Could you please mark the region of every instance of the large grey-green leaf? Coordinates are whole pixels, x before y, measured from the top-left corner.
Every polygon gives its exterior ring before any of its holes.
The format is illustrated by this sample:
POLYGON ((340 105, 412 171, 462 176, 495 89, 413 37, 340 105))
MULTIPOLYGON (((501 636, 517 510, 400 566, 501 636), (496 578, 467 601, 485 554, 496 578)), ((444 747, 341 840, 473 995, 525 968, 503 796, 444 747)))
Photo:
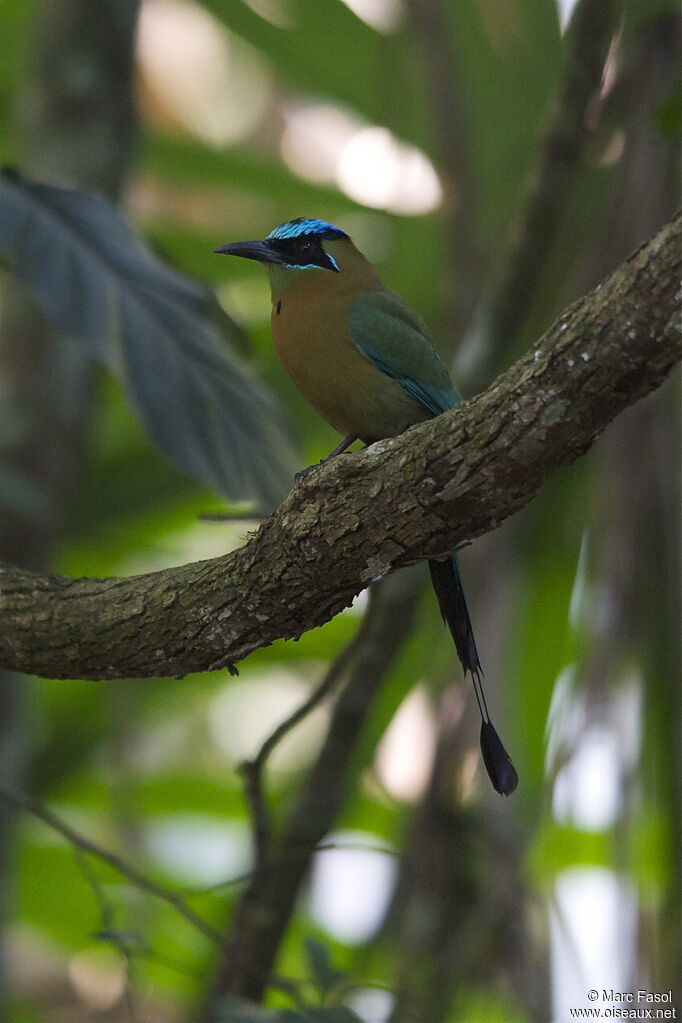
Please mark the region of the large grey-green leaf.
POLYGON ((123 382, 134 408, 155 442, 185 471, 208 486, 235 499, 253 500, 267 510, 279 502, 288 490, 295 461, 293 447, 283 413, 276 401, 228 349, 216 326, 212 293, 159 263, 117 209, 104 199, 81 192, 32 183, 4 174, 0 178, 0 251, 8 255, 10 269, 31 289, 40 305, 58 326, 87 345, 89 351, 123 382))

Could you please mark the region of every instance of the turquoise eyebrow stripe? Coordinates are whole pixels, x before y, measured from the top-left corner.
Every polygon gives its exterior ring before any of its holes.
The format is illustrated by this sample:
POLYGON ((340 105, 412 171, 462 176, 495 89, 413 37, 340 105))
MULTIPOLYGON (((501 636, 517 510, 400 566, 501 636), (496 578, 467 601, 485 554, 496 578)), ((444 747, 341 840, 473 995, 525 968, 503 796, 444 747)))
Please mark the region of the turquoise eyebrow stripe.
MULTIPOLYGON (((283 265, 291 269, 301 270, 310 269, 326 269, 321 267, 319 263, 301 264, 294 264, 284 263, 283 265)), ((327 258, 333 265, 337 272, 339 271, 339 266, 335 259, 328 253, 326 253, 327 258)))

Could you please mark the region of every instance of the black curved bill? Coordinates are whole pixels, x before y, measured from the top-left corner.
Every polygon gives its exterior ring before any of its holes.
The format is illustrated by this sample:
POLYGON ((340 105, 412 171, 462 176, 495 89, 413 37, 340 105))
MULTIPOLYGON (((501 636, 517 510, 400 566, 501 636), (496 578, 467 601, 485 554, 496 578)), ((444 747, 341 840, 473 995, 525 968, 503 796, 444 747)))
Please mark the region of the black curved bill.
POLYGON ((282 253, 279 252, 266 241, 245 241, 243 242, 235 242, 216 248, 213 253, 222 254, 227 254, 255 260, 264 263, 283 263, 286 261, 282 253))

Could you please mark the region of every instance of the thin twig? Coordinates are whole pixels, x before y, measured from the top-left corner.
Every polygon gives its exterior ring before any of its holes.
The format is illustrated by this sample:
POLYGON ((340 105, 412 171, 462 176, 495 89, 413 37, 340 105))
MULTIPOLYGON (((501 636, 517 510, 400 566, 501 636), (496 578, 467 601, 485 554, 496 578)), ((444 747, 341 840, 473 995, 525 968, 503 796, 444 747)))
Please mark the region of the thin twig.
MULTIPOLYGON (((222 935, 190 908, 179 894, 152 880, 120 857, 82 835, 42 804, 28 797, 0 786, 0 799, 17 809, 30 813, 59 834, 75 849, 100 859, 125 877, 138 888, 165 902, 214 944, 222 945, 222 935)), ((274 973, 268 973, 263 978, 264 982, 286 993, 296 1002, 299 998, 298 982, 274 973)), ((233 955, 234 960, 244 969, 250 969, 243 956, 237 951, 233 955)), ((102 905, 100 897, 97 902, 102 905)))
MULTIPOLYGON (((330 851, 347 851, 374 852, 388 857, 397 858, 399 854, 395 848, 380 845, 370 842, 325 842, 317 845, 313 851, 315 855, 330 851)), ((254 871, 249 872, 206 886, 192 886, 183 889, 183 893, 189 897, 193 897, 214 894, 224 889, 246 884, 253 880, 254 871)), ((286 859, 298 859, 303 855, 308 856, 308 850, 293 850, 285 855, 281 853, 273 853, 269 859, 269 866, 275 866, 286 859)))
MULTIPOLYGON (((333 709, 326 738, 297 802, 284 823, 275 849, 270 852, 259 873, 254 875, 233 912, 230 931, 218 970, 213 998, 230 994, 259 1000, 265 989, 265 984, 296 905, 300 890, 318 846, 331 828, 344 800, 349 771, 352 767, 362 729, 377 692, 398 655, 402 641, 408 634, 421 586, 421 576, 407 572, 383 579, 379 585, 371 588, 369 607, 357 636, 350 676, 333 709)), ((201 1019, 214 1021, 215 1017, 209 1002, 201 1019)))
POLYGON ((126 982, 124 988, 123 999, 132 1023, 138 1023, 138 1019, 133 992, 133 977, 134 973, 133 954, 129 938, 140 940, 138 936, 127 934, 114 926, 114 908, 112 900, 107 897, 100 882, 88 859, 88 855, 84 849, 74 845, 72 851, 79 868, 90 888, 93 896, 99 907, 101 923, 97 936, 106 935, 106 941, 115 948, 124 961, 126 982))
POLYGON ((287 734, 320 704, 336 685, 348 668, 359 645, 362 641, 363 629, 362 624, 355 636, 339 654, 320 683, 303 703, 286 719, 278 725, 262 745, 256 757, 252 760, 243 762, 239 768, 245 779, 245 793, 252 813, 256 869, 263 863, 270 845, 271 827, 263 783, 263 774, 266 763, 270 755, 287 734))
POLYGON ((119 856, 87 838, 74 829, 61 818, 42 804, 24 795, 10 791, 0 785, 0 798, 15 808, 29 813, 40 820, 63 837, 73 847, 97 858, 106 863, 140 889, 170 905, 177 913, 198 930, 209 940, 215 944, 221 944, 221 934, 189 907, 180 896, 168 888, 154 881, 131 865, 119 856))

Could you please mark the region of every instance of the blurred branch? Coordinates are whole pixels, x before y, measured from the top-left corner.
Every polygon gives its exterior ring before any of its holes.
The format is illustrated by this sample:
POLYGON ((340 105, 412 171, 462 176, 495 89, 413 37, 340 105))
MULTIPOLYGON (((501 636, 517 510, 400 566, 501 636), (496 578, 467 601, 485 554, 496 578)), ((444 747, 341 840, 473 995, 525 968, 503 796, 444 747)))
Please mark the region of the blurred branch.
MULTIPOLYGON (((131 78, 138 0, 98 0, 93 4, 75 0, 62 0, 58 4, 42 3, 31 8, 32 37, 25 47, 30 62, 13 89, 13 132, 20 171, 39 180, 82 185, 117 196, 129 161, 135 120, 131 78)), ((27 569, 44 569, 70 504, 92 401, 94 376, 91 362, 61 338, 25 292, 0 279, 3 330, 0 342, 0 373, 3 395, 0 405, 0 459, 14 485, 4 484, 0 498, 0 558, 11 558, 27 569)), ((0 777, 17 785, 25 769, 24 743, 30 743, 21 710, 26 680, 0 672, 0 777)), ((12 886, 11 817, 7 804, 0 807, 0 931, 4 931, 6 904, 12 886)), ((0 1020, 9 1019, 11 999, 5 983, 3 938, 0 934, 0 1020)))
MULTIPOLYGON (((220 946, 223 940, 222 935, 190 907, 178 893, 148 877, 121 857, 82 835, 47 807, 31 798, 0 786, 0 802, 31 814, 59 834, 78 852, 92 856, 105 863, 128 880, 138 889, 166 903, 213 944, 220 946)), ((261 980, 290 994, 295 993, 295 985, 284 978, 269 973, 261 980)), ((235 950, 235 958, 243 969, 250 968, 241 951, 235 950)), ((92 875, 88 879, 90 886, 94 888, 92 875)), ((106 936, 111 940, 115 936, 113 932, 106 936)))
POLYGON ((221 935, 216 931, 201 917, 192 910, 181 897, 165 886, 159 884, 138 870, 116 854, 83 836, 47 807, 31 799, 0 786, 0 800, 16 809, 25 811, 39 819, 54 831, 61 835, 73 848, 93 856, 106 863, 139 889, 167 903, 181 916, 213 943, 220 943, 221 935))
POLYGON ((656 5, 651 8, 627 3, 627 14, 618 41, 614 80, 601 103, 599 118, 602 136, 623 140, 623 151, 609 178, 609 188, 603 207, 606 216, 592 240, 582 274, 582 290, 593 285, 647 238, 659 225, 672 218, 680 202, 680 152, 674 130, 666 130, 661 123, 662 113, 675 105, 679 90, 680 48, 679 43, 682 26, 682 12, 656 5))
MULTIPOLYGON (((382 846, 374 842, 350 841, 330 841, 318 843, 314 850, 315 855, 330 851, 355 851, 379 853, 391 858, 397 858, 398 853, 394 847, 382 846)), ((252 872, 224 879, 206 886, 201 885, 188 887, 182 889, 185 894, 189 896, 205 895, 248 883, 252 877, 252 872)), ((299 853, 293 851, 292 856, 297 859, 299 853)))
POLYGON ((303 703, 271 733, 262 745, 254 760, 242 762, 240 769, 245 779, 245 789, 252 816, 253 824, 256 869, 264 862, 270 843, 270 825, 263 787, 263 774, 267 760, 276 747, 292 729, 317 707, 332 690, 347 671, 358 649, 365 642, 366 630, 362 626, 353 638, 341 651, 320 683, 303 703))
POLYGON ((413 816, 403 844, 399 874, 384 931, 396 944, 394 999, 389 1023, 441 1023, 462 1018, 452 1009, 464 991, 510 988, 524 1013, 520 1018, 538 1022, 551 1018, 546 984, 547 962, 538 954, 526 918, 527 891, 528 829, 523 806, 516 805, 507 819, 508 805, 491 812, 484 802, 478 805, 465 795, 467 770, 465 758, 467 724, 458 704, 461 699, 452 686, 444 691, 435 716, 438 727, 429 781, 413 816))
MULTIPOLYGON (((418 577, 403 574, 385 579, 370 590, 369 607, 352 647, 352 654, 345 648, 352 662, 351 675, 332 712, 327 736, 297 802, 286 820, 280 837, 260 863, 232 917, 213 992, 214 1000, 228 993, 258 1000, 263 994, 283 936, 288 926, 304 880, 321 841, 332 826, 342 805, 361 730, 376 696, 398 654, 402 640, 409 632, 420 588, 418 577)), ((214 1003, 206 1007, 204 1019, 211 1022, 214 1018, 214 1003)))
POLYGON ((470 112, 467 108, 468 92, 459 79, 459 63, 453 51, 451 36, 451 14, 446 0, 408 0, 408 11, 424 55, 424 70, 430 90, 437 145, 445 176, 446 202, 449 249, 456 286, 449 288, 444 298, 446 306, 441 312, 451 347, 468 326, 480 295, 481 265, 478 207, 478 189, 467 146, 473 136, 470 112))
POLYGON ((131 1021, 138 1023, 138 1014, 135 1007, 134 980, 134 947, 141 943, 138 933, 118 930, 115 925, 115 907, 112 899, 98 877, 84 850, 74 846, 73 851, 81 873, 85 879, 98 906, 100 915, 100 927, 97 932, 96 937, 116 949, 125 964, 125 983, 121 1001, 125 1006, 131 1021))
POLYGON ((220 558, 127 579, 73 579, 40 575, 5 566, 0 572, 0 665, 53 677, 107 678, 173 675, 229 665, 279 638, 293 638, 331 618, 373 579, 426 557, 445 554, 467 540, 489 531, 529 502, 550 474, 584 454, 607 424, 628 406, 660 385, 680 358, 678 296, 680 216, 623 263, 602 285, 570 307, 525 356, 475 399, 401 435, 330 462, 302 481, 242 548, 220 558))
POLYGON ((605 62, 613 35, 616 0, 580 0, 575 9, 569 29, 568 50, 560 88, 540 148, 536 165, 528 184, 526 197, 508 249, 498 282, 485 313, 486 364, 476 367, 481 379, 487 379, 493 365, 500 365, 503 348, 508 351, 521 330, 528 315, 548 258, 568 206, 567 202, 588 136, 588 110, 600 87, 605 62))
MULTIPOLYGON (((462 779, 466 777, 471 721, 453 708, 453 692, 445 690, 435 715, 439 730, 429 785, 422 798, 402 853, 400 880, 394 894, 387 928, 397 952, 392 1023, 426 1019, 438 1023, 452 1016, 454 1001, 470 988, 494 989, 502 982, 514 991, 518 1005, 530 1019, 549 1019, 548 968, 540 949, 536 920, 531 927, 524 913, 526 837, 522 830, 501 826, 497 809, 493 831, 466 806, 460 805, 462 779)), ((481 309, 456 360, 457 377, 468 394, 480 390, 506 365, 521 327, 530 335, 530 317, 547 285, 545 265, 566 215, 572 182, 580 167, 587 127, 611 37, 609 9, 613 3, 579 3, 567 38, 562 41, 564 65, 559 73, 551 116, 537 142, 531 176, 525 185, 515 231, 495 260, 499 276, 481 297, 480 253, 476 253, 474 293, 481 309)), ((508 639, 517 610, 513 597, 516 557, 523 544, 517 530, 506 529, 487 537, 474 556, 472 607, 476 608, 476 594, 485 594, 484 647, 489 678, 503 677, 509 666, 500 657, 509 653, 508 639)), ((447 109, 438 126, 454 150, 470 141, 468 134, 458 140, 459 125, 448 122, 447 109)), ((442 32, 430 35, 431 80, 439 75, 438 56, 447 46, 442 32)), ((445 215, 470 221, 469 182, 464 178, 465 192, 445 215)), ((427 0, 425 8, 444 7, 444 0, 427 0)), ((454 94, 457 119, 461 119, 458 95, 454 94)), ((458 252, 458 268, 469 254, 458 252)))

